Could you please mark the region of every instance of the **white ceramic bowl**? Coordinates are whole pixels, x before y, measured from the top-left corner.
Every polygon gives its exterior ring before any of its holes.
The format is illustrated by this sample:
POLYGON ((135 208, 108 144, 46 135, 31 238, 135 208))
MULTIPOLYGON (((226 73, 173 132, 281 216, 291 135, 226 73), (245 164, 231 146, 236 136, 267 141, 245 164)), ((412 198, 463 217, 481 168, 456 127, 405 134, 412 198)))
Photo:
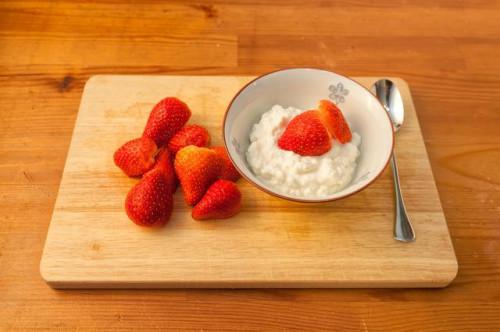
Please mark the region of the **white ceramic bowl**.
POLYGON ((223 138, 230 157, 235 166, 247 180, 265 192, 285 199, 302 202, 322 202, 331 201, 346 197, 362 190, 372 183, 382 172, 387 165, 392 152, 394 141, 393 131, 389 116, 375 96, 358 83, 344 76, 325 70, 306 68, 297 68, 276 71, 259 77, 250 82, 237 93, 229 105, 224 118, 223 129, 223 138), (253 125, 259 121, 262 114, 277 104, 285 107, 292 106, 304 110, 316 108, 320 99, 330 99, 339 106, 350 125, 353 132, 357 132, 361 137, 360 156, 357 161, 357 168, 350 184, 343 189, 331 195, 319 198, 286 194, 268 185, 253 174, 246 159, 246 152, 250 142, 249 137, 253 125))

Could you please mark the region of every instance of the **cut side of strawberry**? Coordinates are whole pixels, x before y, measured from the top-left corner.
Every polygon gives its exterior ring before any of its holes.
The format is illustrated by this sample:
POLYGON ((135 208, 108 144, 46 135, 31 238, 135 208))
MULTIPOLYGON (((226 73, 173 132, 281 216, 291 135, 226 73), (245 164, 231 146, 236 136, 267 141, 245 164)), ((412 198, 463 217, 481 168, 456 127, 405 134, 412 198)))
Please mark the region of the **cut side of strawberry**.
POLYGON ((351 141, 352 137, 351 131, 342 113, 338 107, 330 101, 326 100, 321 100, 319 104, 319 111, 321 120, 324 124, 332 136, 341 143, 343 144, 351 141))
POLYGON ((278 146, 282 149, 292 151, 303 156, 318 156, 330 151, 332 142, 330 134, 321 120, 319 112, 316 110, 311 110, 302 113, 293 118, 288 124, 284 132, 278 141, 278 146))

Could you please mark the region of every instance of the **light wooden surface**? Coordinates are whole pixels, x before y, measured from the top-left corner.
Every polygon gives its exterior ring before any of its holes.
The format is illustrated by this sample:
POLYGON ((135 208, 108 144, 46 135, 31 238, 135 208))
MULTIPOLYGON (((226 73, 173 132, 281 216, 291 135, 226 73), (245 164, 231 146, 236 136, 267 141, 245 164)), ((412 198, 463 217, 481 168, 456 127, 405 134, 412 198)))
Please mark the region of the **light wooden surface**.
POLYGON ((496 331, 500 325, 500 200, 498 162, 500 158, 500 19, 500 2, 483 0, 361 1, 315 1, 277 0, 268 4, 263 0, 202 2, 182 1, 133 3, 123 0, 109 0, 98 3, 47 1, 0 1, 0 240, 0 330, 41 328, 76 329, 131 329, 160 328, 223 331, 237 328, 243 330, 454 331, 496 331), (460 268, 456 279, 449 287, 439 290, 313 290, 88 290, 54 291, 39 276, 39 262, 69 146, 84 83, 91 75, 107 73, 255 75, 284 66, 320 66, 353 76, 398 75, 409 82, 460 268))
MULTIPOLYGON (((141 135, 150 111, 156 102, 167 96, 176 96, 187 103, 194 112, 189 122, 205 125, 209 131, 214 145, 222 145, 222 123, 227 105, 240 88, 254 78, 246 76, 93 76, 86 84, 42 258, 41 271, 44 278, 52 287, 63 288, 121 287, 125 288, 180 287, 242 288, 259 287, 445 287, 457 274, 457 264, 408 86, 401 80, 394 80, 401 88, 405 109, 405 128, 398 133, 396 147, 404 194, 418 240, 410 244, 395 241, 392 237, 394 214, 392 174, 388 171, 366 190, 343 201, 318 204, 299 204, 282 200, 262 192, 243 179, 238 182, 243 195, 242 212, 228 221, 197 222, 192 219, 180 191, 175 194, 173 214, 167 226, 159 230, 144 230, 129 221, 123 207, 126 194, 137 180, 128 179, 113 163, 112 154, 122 143, 141 135)), ((355 78, 368 87, 379 78, 355 78)))

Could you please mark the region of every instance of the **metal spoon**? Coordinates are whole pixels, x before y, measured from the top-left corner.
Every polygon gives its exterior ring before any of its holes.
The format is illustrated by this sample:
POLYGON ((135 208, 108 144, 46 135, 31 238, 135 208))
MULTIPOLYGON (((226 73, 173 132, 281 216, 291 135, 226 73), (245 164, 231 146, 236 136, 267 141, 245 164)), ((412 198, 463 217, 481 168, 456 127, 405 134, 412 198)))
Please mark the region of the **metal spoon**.
MULTIPOLYGON (((374 83, 371 90, 377 97, 385 109, 389 114, 392 122, 394 131, 397 132, 402 126, 404 119, 404 108, 402 99, 399 90, 393 82, 387 79, 381 79, 374 83)), ((394 226, 394 238, 399 241, 406 242, 410 242, 415 240, 415 234, 406 210, 400 187, 398 171, 394 150, 391 159, 391 164, 393 173, 396 198, 396 216, 394 226)))

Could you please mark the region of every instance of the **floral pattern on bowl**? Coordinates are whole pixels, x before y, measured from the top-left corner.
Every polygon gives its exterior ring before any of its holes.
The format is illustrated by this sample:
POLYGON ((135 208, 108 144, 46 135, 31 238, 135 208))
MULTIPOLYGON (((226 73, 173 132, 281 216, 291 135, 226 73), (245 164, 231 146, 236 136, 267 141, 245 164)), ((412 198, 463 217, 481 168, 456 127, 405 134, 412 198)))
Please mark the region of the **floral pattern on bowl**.
POLYGON ((329 86, 329 90, 330 92, 329 97, 335 104, 339 104, 345 102, 345 97, 349 94, 349 90, 345 88, 343 84, 340 82, 335 85, 333 84, 329 86))

